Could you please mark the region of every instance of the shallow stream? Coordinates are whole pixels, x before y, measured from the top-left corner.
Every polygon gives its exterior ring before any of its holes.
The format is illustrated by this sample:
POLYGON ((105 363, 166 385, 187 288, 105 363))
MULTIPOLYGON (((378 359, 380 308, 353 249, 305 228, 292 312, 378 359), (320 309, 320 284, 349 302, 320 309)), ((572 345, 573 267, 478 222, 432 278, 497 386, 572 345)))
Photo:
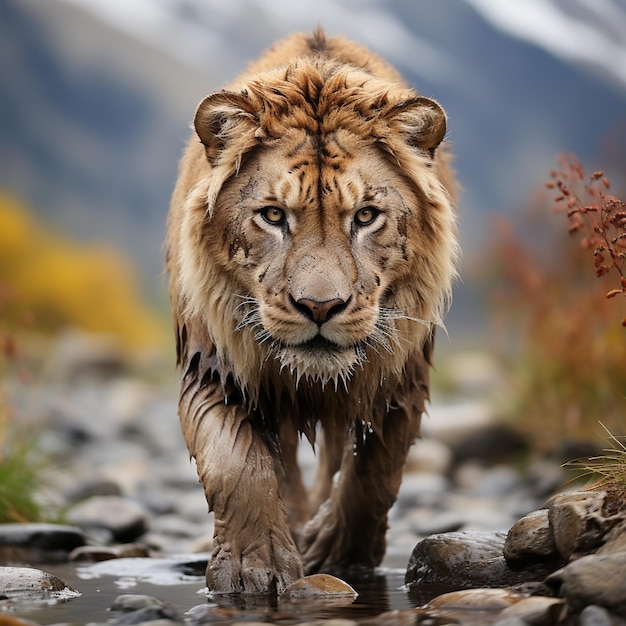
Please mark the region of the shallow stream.
POLYGON ((155 597, 174 606, 186 624, 226 624, 245 621, 258 621, 266 623, 295 624, 304 620, 326 620, 341 618, 355 621, 376 616, 391 610, 404 610, 419 606, 449 589, 438 585, 431 585, 409 592, 403 587, 405 568, 382 568, 366 579, 347 580, 360 594, 352 604, 337 606, 326 600, 282 604, 264 597, 228 597, 214 598, 208 595, 204 583, 203 571, 205 562, 187 565, 185 570, 173 568, 163 559, 123 559, 118 561, 108 561, 91 566, 59 565, 42 568, 65 581, 68 585, 82 593, 80 597, 63 602, 37 605, 16 605, 11 614, 43 625, 67 623, 78 625, 93 623, 106 623, 117 615, 110 610, 116 598, 123 594, 143 594, 155 597))

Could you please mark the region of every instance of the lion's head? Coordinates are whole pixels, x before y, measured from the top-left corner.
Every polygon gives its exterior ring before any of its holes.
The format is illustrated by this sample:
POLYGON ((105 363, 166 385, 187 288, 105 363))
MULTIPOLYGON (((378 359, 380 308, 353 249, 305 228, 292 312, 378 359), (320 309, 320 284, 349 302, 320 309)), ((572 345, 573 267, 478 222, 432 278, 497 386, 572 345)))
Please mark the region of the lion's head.
POLYGON ((435 153, 446 131, 445 113, 437 103, 399 85, 378 79, 355 67, 313 57, 256 77, 232 90, 209 95, 199 106, 193 124, 202 145, 197 150, 199 176, 185 203, 178 234, 185 242, 178 252, 180 291, 188 316, 203 319, 223 367, 254 397, 263 370, 324 383, 351 380, 367 370, 369 383, 376 385, 382 377, 400 375, 412 350, 420 350, 433 325, 440 323, 454 277, 457 250, 451 194, 442 181, 442 166, 435 153))

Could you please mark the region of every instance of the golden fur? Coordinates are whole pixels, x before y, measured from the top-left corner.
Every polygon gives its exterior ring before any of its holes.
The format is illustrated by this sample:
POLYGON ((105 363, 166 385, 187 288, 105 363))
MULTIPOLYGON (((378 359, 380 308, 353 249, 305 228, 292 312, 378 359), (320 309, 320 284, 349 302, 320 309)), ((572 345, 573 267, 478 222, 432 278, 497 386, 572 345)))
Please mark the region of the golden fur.
POLYGON ((338 37, 329 39, 319 30, 312 35, 295 35, 274 46, 227 89, 202 100, 194 118, 195 133, 183 156, 168 219, 167 264, 179 362, 183 371, 179 412, 182 429, 215 519, 215 549, 207 571, 208 586, 218 592, 280 590, 305 572, 376 566, 383 558, 387 513, 396 496, 406 452, 418 434, 420 417, 428 394, 428 371, 434 331, 447 307, 457 259, 453 181, 441 143, 447 125, 442 107, 405 86, 396 71, 362 47, 338 37), (311 494, 305 492, 295 458, 299 432, 314 442, 318 425, 322 428, 319 478, 311 494))

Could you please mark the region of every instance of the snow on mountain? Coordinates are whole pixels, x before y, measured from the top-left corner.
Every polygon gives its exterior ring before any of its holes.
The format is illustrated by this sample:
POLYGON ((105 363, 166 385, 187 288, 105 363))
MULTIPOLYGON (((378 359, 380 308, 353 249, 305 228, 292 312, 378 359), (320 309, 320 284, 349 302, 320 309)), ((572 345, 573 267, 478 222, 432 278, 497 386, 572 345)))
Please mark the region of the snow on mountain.
POLYGON ((445 50, 418 36, 381 0, 301 0, 297 2, 283 0, 64 0, 89 11, 133 36, 162 49, 188 63, 202 68, 206 60, 218 56, 225 66, 224 81, 232 75, 232 68, 249 46, 241 47, 242 39, 252 42, 265 40, 263 47, 273 40, 296 31, 308 31, 320 23, 332 34, 342 33, 374 49, 394 63, 406 63, 406 59, 415 59, 417 63, 411 63, 415 71, 435 81, 457 74, 457 64, 445 50))
POLYGON ((559 151, 573 151, 595 168, 609 169, 614 164, 620 177, 626 157, 617 153, 625 142, 626 84, 625 38, 626 0, 55 0, 3 0, 0 5, 0 185, 26 200, 35 209, 79 237, 109 239, 140 260, 155 278, 160 273, 165 216, 180 154, 189 132, 189 121, 200 98, 220 88, 273 41, 295 31, 311 31, 320 23, 329 34, 343 34, 389 59, 419 91, 440 101, 449 115, 448 139, 454 146, 456 170, 463 187, 459 210, 465 259, 479 256, 491 233, 488 215, 495 211, 514 212, 543 181, 559 151))
POLYGON ((615 0, 515 0, 507 2, 500 0, 465 0, 495 27, 513 36, 536 45, 565 60, 586 65, 599 69, 618 82, 626 89, 626 3, 615 0))

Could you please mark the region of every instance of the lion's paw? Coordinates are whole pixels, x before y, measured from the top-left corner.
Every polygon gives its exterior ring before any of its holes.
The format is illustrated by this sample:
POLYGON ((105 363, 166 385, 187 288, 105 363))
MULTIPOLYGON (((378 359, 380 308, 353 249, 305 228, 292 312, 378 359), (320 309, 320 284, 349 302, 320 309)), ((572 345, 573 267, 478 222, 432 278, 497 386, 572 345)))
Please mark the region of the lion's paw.
POLYGON ((310 574, 334 569, 335 561, 334 554, 341 539, 336 517, 329 500, 320 507, 315 516, 303 527, 299 542, 305 574, 310 574))
POLYGON ((220 545, 208 563, 206 574, 207 586, 211 592, 221 594, 239 593, 256 594, 279 593, 303 575, 301 560, 293 544, 280 542, 271 532, 263 540, 259 539, 244 547, 238 557, 226 543, 220 545))
POLYGON ((381 562, 385 551, 385 540, 386 520, 375 520, 364 517, 356 524, 352 526, 347 523, 345 515, 337 513, 331 500, 326 500, 316 514, 304 527, 300 537, 299 543, 305 575, 321 572, 340 574, 349 571, 371 570, 381 562))

